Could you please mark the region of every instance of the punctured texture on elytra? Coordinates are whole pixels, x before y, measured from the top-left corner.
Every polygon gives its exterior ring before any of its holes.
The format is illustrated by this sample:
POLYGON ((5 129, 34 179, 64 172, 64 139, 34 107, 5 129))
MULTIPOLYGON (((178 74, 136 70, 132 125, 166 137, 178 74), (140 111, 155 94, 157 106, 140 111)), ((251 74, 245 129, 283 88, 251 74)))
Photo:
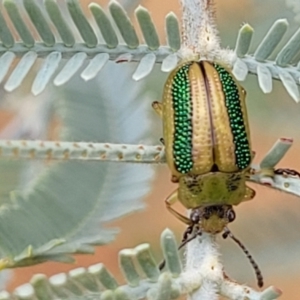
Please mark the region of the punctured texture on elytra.
POLYGON ((174 161, 176 169, 181 173, 186 173, 190 171, 193 166, 192 155, 192 112, 191 101, 190 84, 188 76, 189 67, 191 63, 184 65, 177 72, 173 79, 172 89, 172 93, 174 114, 174 122, 175 128, 173 149, 174 161))

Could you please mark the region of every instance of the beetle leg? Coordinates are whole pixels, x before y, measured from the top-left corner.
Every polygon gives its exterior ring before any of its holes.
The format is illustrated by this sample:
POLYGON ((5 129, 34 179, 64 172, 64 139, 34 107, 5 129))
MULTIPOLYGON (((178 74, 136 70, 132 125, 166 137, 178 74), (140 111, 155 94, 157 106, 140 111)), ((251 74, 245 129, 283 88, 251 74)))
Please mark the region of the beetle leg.
MULTIPOLYGON (((158 102, 159 101, 154 101, 152 104, 152 106, 155 111, 159 116, 160 117, 162 118, 162 103, 158 102)), ((162 145, 166 145, 165 144, 164 138, 160 138, 160 143, 161 141, 162 145)))
POLYGON ((254 198, 256 193, 255 190, 254 190, 251 188, 247 186, 246 187, 246 191, 244 197, 244 201, 250 200, 254 198))
POLYGON ((152 106, 156 113, 162 118, 162 103, 158 102, 159 101, 154 101, 152 104, 152 106))
POLYGON ((179 179, 176 175, 172 175, 171 178, 171 182, 176 183, 180 182, 179 181, 179 179))
POLYGON ((281 175, 285 178, 289 177, 287 176, 300 177, 300 173, 297 171, 292 169, 284 168, 274 169, 274 174, 281 175))
POLYGON ((169 211, 177 218, 184 223, 190 225, 192 225, 192 221, 188 218, 179 213, 171 207, 174 204, 178 201, 178 194, 177 190, 173 192, 165 201, 166 206, 169 211))

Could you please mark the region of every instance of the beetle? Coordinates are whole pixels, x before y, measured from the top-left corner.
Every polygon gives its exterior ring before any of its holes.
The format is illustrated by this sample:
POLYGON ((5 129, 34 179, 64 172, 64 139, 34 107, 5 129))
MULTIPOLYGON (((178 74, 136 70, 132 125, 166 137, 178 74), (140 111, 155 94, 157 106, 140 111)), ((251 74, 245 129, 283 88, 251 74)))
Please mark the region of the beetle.
POLYGON ((228 69, 220 64, 204 60, 183 62, 171 72, 165 84, 162 103, 154 102, 152 106, 163 119, 163 139, 165 146, 167 164, 171 171, 173 182, 178 182, 179 186, 165 201, 168 210, 179 219, 188 225, 192 225, 203 219, 202 226, 203 230, 214 234, 222 231, 228 222, 232 222, 235 216, 231 205, 237 205, 243 201, 252 199, 255 195, 255 191, 248 187, 245 182, 250 172, 250 167, 253 156, 251 148, 250 133, 247 111, 245 101, 246 93, 228 69), (179 200, 188 209, 192 209, 190 219, 179 213, 171 206, 179 200), (219 206, 219 210, 215 210, 209 215, 204 207, 219 206))
MULTIPOLYGON (((179 248, 204 231, 213 234, 223 232, 223 238, 231 237, 241 247, 255 269, 259 287, 263 286, 263 278, 257 265, 247 250, 239 240, 235 238, 226 226, 235 219, 235 213, 232 206, 255 197, 255 191, 246 185, 246 180, 250 174, 253 155, 251 147, 250 132, 247 111, 245 102, 246 92, 227 68, 215 62, 202 60, 183 62, 171 72, 165 84, 162 103, 155 101, 152 105, 156 112, 163 118, 163 142, 165 146, 166 160, 172 175, 172 181, 180 185, 165 201, 166 206, 169 211, 188 226, 183 236, 183 240, 179 248), (189 218, 179 213, 172 206, 178 201, 191 211, 189 218), (195 233, 190 237, 193 232, 196 227, 195 233)), ((164 266, 164 262, 160 265, 160 269, 164 266)))

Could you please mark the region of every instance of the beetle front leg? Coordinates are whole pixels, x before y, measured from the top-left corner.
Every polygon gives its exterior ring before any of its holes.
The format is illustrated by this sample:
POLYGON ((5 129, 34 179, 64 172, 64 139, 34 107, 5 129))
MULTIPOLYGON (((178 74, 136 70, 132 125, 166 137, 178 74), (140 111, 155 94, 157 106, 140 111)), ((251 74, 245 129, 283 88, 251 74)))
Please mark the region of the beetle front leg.
POLYGON ((171 207, 178 201, 178 193, 176 189, 165 201, 166 206, 169 211, 177 218, 184 223, 190 225, 192 224, 192 221, 188 218, 179 213, 171 207))
POLYGON ((163 106, 162 103, 158 102, 159 101, 154 101, 152 104, 152 106, 156 113, 162 118, 162 112, 163 108, 162 110, 163 106))

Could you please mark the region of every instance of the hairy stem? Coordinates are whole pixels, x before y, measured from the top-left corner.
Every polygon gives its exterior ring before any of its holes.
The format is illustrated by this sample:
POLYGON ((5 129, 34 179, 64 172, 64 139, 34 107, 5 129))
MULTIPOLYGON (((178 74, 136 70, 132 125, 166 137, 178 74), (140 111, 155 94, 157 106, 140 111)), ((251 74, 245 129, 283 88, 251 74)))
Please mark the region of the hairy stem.
POLYGON ((200 271, 202 279, 202 283, 200 288, 196 289, 189 295, 188 299, 191 300, 201 299, 204 300, 214 300, 219 298, 218 291, 218 282, 222 280, 223 276, 223 269, 221 264, 219 261, 219 256, 218 247, 216 243, 216 236, 209 234, 203 234, 202 236, 192 241, 187 245, 186 258, 186 263, 185 267, 187 272, 194 271, 200 271))
POLYGON ((183 57, 191 59, 193 57, 195 58, 199 56, 206 58, 210 57, 213 52, 220 50, 220 44, 218 35, 218 31, 216 27, 215 21, 215 17, 214 0, 180 0, 182 8, 182 44, 181 53, 183 57))

